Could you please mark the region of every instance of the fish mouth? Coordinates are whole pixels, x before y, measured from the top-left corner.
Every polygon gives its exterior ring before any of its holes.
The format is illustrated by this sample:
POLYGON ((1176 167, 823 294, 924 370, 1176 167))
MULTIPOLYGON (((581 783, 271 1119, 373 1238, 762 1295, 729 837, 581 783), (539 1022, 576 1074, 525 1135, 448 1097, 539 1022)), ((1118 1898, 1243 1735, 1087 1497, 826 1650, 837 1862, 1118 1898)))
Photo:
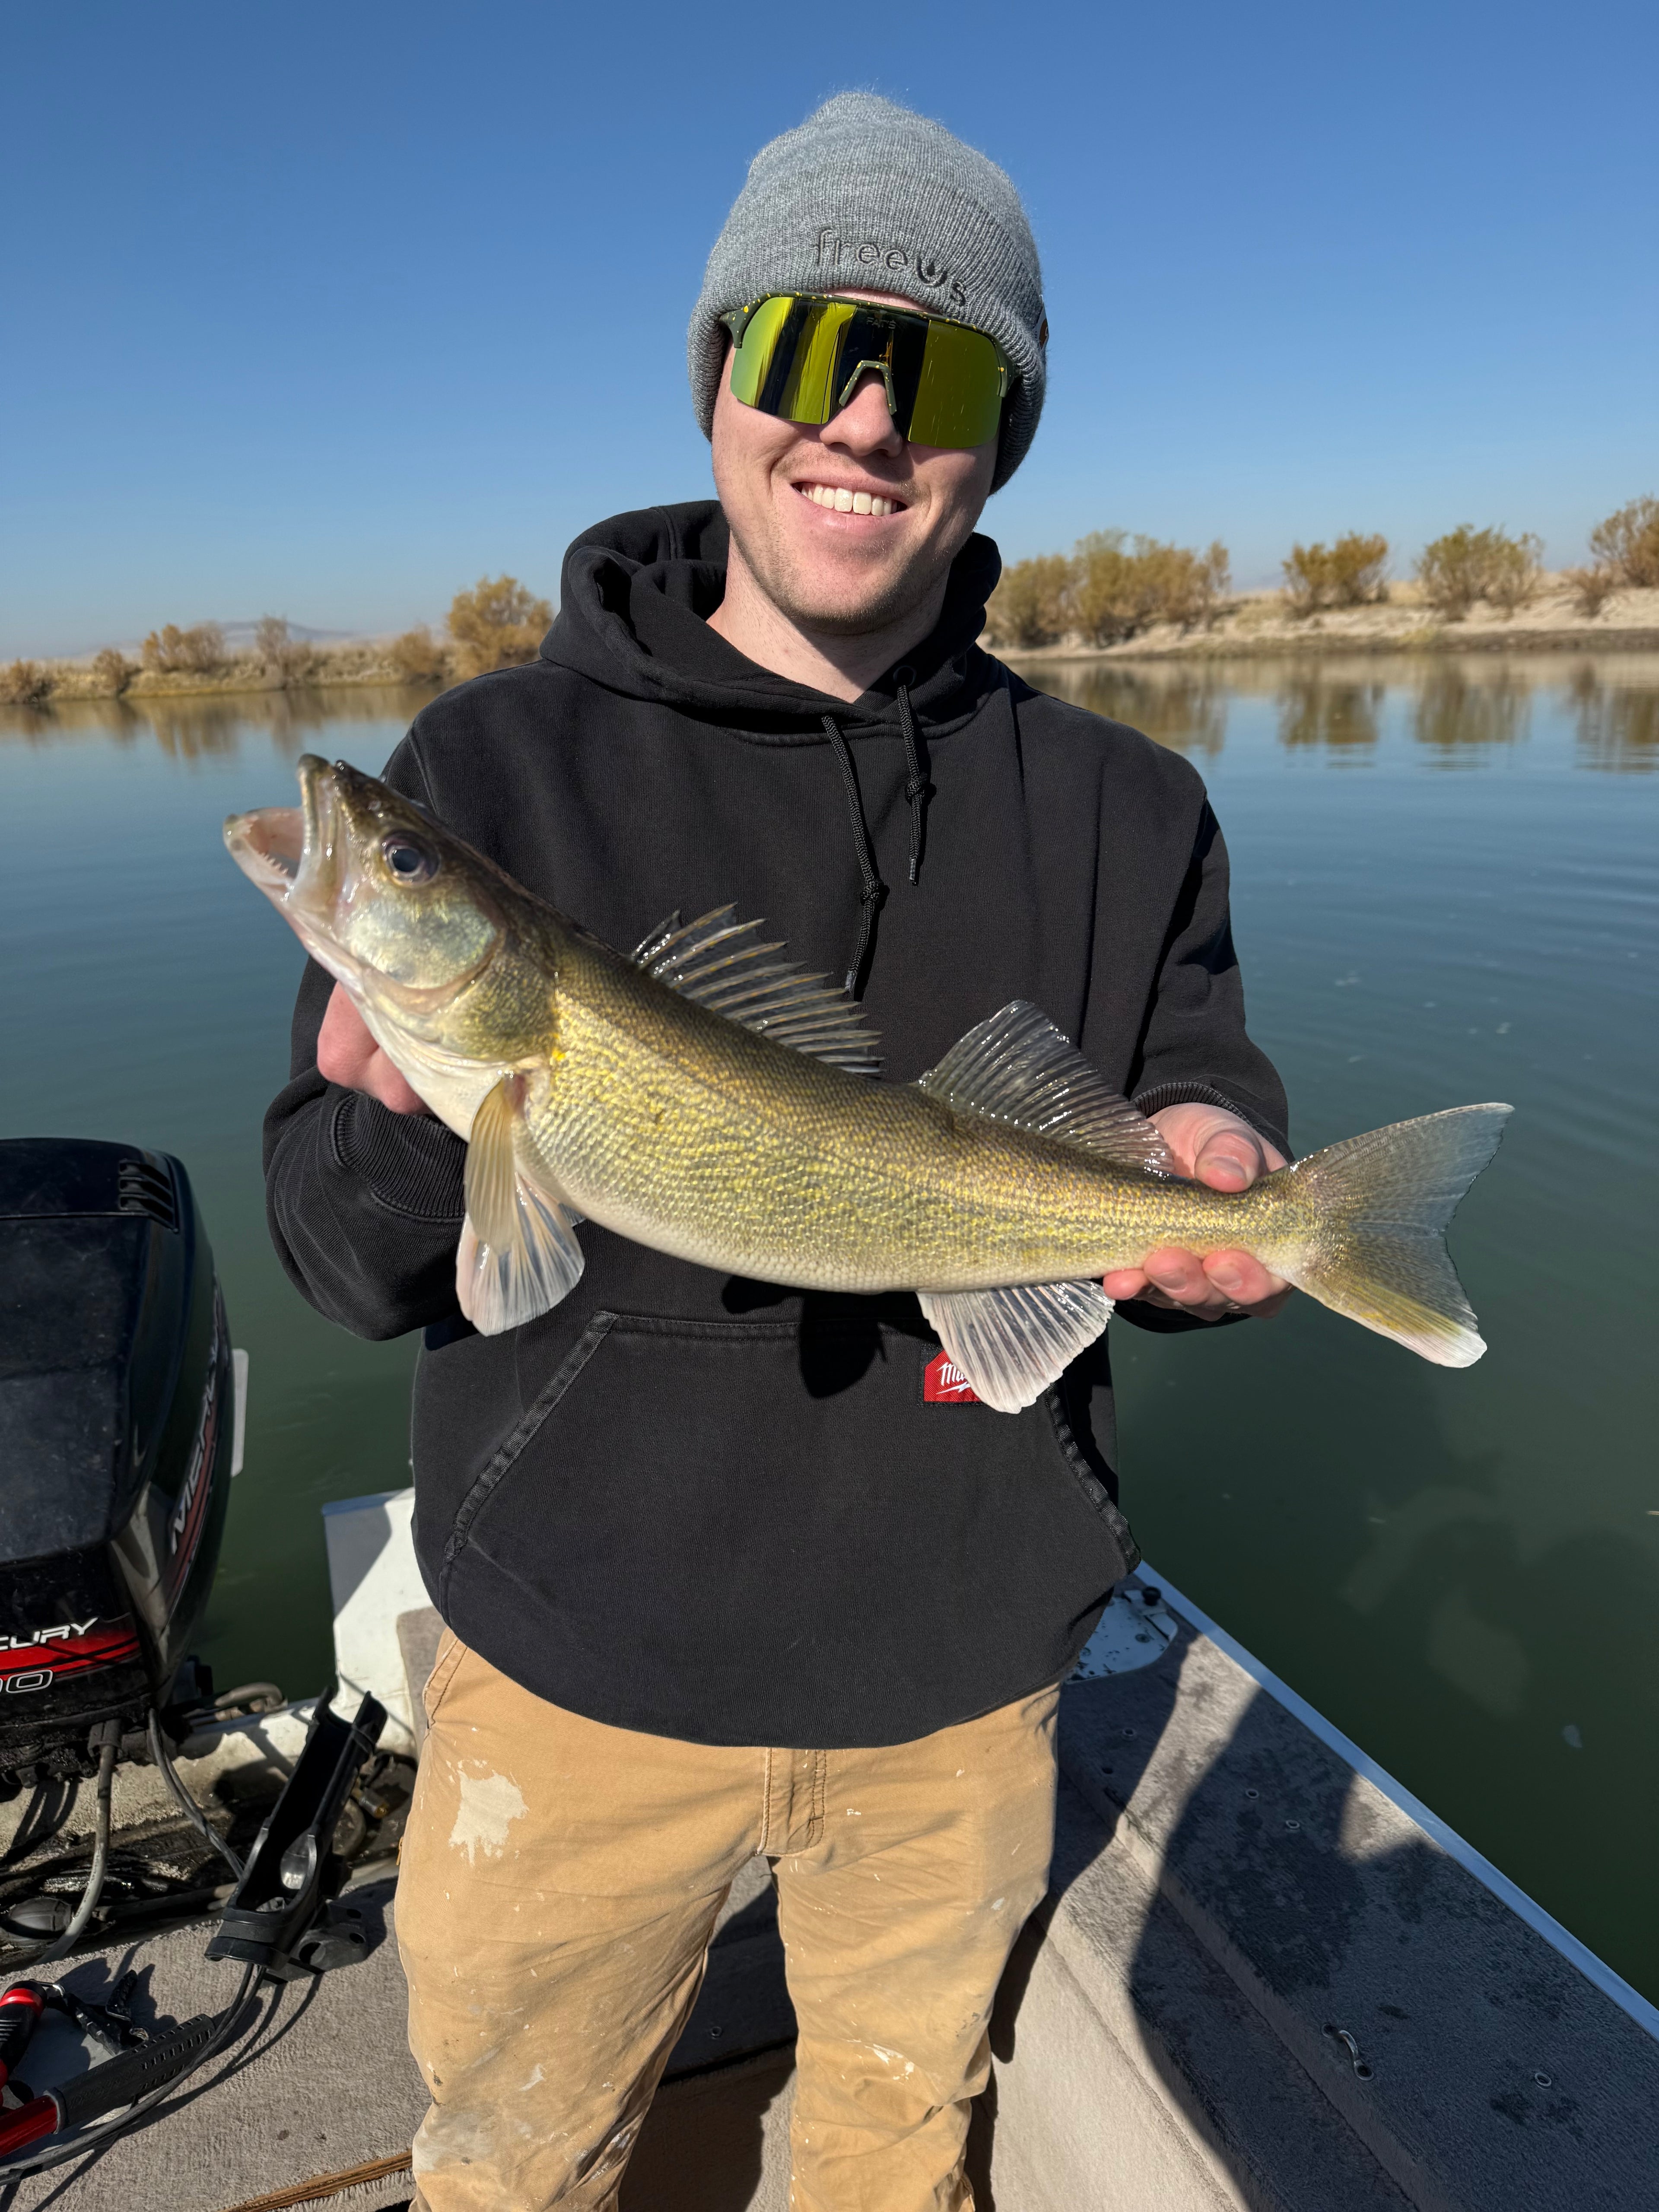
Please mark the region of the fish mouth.
POLYGON ((307 755, 297 764, 301 803, 296 807, 264 807, 227 817, 223 833, 228 851, 246 876, 280 907, 286 907, 292 895, 303 887, 308 901, 325 893, 331 878, 337 873, 339 855, 338 811, 331 766, 317 756, 307 755))
POLYGON ((228 817, 223 830, 229 852, 246 875, 259 887, 282 903, 297 880, 304 852, 305 828, 301 809, 269 807, 228 817))

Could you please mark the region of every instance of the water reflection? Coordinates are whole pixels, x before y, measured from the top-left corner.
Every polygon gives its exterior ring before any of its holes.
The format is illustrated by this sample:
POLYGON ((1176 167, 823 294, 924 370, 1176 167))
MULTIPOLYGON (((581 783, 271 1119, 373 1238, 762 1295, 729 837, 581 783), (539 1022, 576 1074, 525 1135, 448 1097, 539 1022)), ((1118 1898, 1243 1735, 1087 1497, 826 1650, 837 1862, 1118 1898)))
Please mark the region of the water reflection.
POLYGON ((9 740, 40 748, 95 738, 127 746, 151 739, 169 757, 181 761, 234 757, 247 738, 264 739, 287 757, 296 757, 311 742, 324 742, 322 733, 338 726, 409 720, 433 696, 431 687, 366 686, 197 696, 70 701, 40 708, 0 708, 0 742, 9 740))
POLYGON ((1152 662, 1016 661, 1025 678, 1037 688, 1136 728, 1175 750, 1217 757, 1222 752, 1234 702, 1262 699, 1275 707, 1279 744, 1291 753, 1321 757, 1334 765, 1369 763, 1391 726, 1401 727, 1435 767, 1467 767, 1502 754, 1528 738, 1537 698, 1576 717, 1577 764, 1617 773, 1659 769, 1659 654, 1610 654, 1572 661, 1541 653, 1510 656, 1383 656, 1152 662))
MULTIPOLYGON (((1223 753, 1232 704, 1255 698, 1273 703, 1280 746, 1337 765, 1369 763, 1401 708, 1409 734, 1434 766, 1468 766, 1516 746, 1530 734, 1534 701, 1541 691, 1575 721, 1577 764, 1614 774, 1659 770, 1659 654, 1602 655, 1571 663, 1543 654, 1507 657, 1407 656, 1153 662, 1031 661, 1019 671, 1036 688, 1139 730, 1171 749, 1214 758, 1223 753)), ((0 739, 38 749, 96 738, 129 747, 149 741, 180 762, 234 756, 247 740, 264 740, 289 759, 311 744, 327 749, 330 726, 407 721, 433 696, 430 687, 367 687, 163 698, 66 701, 41 708, 0 707, 0 739)))
POLYGON ((1288 749, 1317 748, 1329 751, 1335 761, 1353 760, 1375 749, 1379 737, 1378 712, 1386 692, 1385 684, 1376 680, 1364 684, 1328 680, 1317 669, 1289 678, 1278 698, 1279 743, 1288 749))
POLYGON ((1172 749, 1214 756, 1221 752, 1225 738, 1227 696, 1231 688, 1212 666, 1187 665, 1135 666, 1077 662, 1054 664, 1023 672, 1035 687, 1111 720, 1125 722, 1172 749))
POLYGON ((1582 766, 1605 770, 1645 773, 1659 767, 1659 687, 1602 681, 1594 665, 1587 663, 1575 672, 1568 693, 1577 714, 1578 759, 1582 766))
POLYGON ((1435 669, 1419 686, 1413 707, 1413 730, 1416 743, 1430 749, 1442 766, 1463 765, 1486 747, 1513 744, 1526 735, 1531 708, 1531 688, 1516 672, 1505 668, 1483 669, 1474 674, 1455 662, 1435 669))

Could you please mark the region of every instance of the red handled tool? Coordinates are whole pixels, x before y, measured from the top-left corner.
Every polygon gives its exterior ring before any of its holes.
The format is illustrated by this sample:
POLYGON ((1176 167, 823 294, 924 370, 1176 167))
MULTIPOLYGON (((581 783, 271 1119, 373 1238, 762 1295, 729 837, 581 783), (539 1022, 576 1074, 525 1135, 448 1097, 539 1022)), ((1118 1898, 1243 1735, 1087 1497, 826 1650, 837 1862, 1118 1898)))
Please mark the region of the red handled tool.
POLYGON ((10 2080, 32 2038, 47 2002, 47 1993, 41 1985, 24 1980, 10 1986, 0 1994, 0 2087, 10 2080))
POLYGON ((202 2015, 101 2063, 0 2117, 0 2156, 69 2129, 82 2126, 136 2100, 185 2071, 211 2039, 219 2024, 212 2016, 202 2015))

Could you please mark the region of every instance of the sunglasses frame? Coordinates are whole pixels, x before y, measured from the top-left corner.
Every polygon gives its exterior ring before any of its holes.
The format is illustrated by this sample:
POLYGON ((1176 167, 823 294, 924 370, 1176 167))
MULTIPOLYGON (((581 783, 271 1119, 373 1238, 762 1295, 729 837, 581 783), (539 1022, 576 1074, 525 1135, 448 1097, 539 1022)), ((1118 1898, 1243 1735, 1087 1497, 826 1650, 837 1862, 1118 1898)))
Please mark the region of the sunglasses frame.
MULTIPOLYGON (((848 295, 817 292, 785 291, 763 294, 738 309, 727 311, 718 319, 732 337, 735 349, 740 349, 751 321, 760 308, 773 301, 811 301, 845 306, 880 319, 929 330, 934 325, 969 333, 989 346, 999 373, 998 410, 1006 399, 1014 381, 1014 371, 1003 349, 991 335, 952 318, 933 314, 921 308, 900 307, 848 295)), ((864 374, 875 372, 882 377, 890 418, 897 422, 899 412, 890 363, 884 360, 869 359, 858 362, 836 397, 836 411, 844 409, 864 374)), ((800 427, 823 427, 822 423, 800 427)))

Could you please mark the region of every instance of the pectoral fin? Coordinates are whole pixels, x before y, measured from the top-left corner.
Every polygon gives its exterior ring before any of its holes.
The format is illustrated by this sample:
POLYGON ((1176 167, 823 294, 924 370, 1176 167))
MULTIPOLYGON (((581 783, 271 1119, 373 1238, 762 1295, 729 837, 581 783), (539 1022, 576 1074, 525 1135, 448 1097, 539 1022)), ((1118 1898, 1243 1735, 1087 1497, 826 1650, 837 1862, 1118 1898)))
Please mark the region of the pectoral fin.
POLYGON ((1098 1281, 1076 1281, 1003 1288, 983 1291, 919 1294, 922 1311, 981 1401, 1005 1413, 1018 1413, 1033 1402, 1104 1329, 1114 1309, 1098 1281))
POLYGON ((572 1289, 582 1273, 584 1255, 572 1228, 577 1217, 552 1185, 530 1144, 520 1109, 523 1079, 509 1075, 488 1093, 473 1118, 465 1169, 466 1216, 457 1255, 457 1291, 462 1311, 482 1334, 498 1334, 533 1319, 556 1304, 572 1289))

